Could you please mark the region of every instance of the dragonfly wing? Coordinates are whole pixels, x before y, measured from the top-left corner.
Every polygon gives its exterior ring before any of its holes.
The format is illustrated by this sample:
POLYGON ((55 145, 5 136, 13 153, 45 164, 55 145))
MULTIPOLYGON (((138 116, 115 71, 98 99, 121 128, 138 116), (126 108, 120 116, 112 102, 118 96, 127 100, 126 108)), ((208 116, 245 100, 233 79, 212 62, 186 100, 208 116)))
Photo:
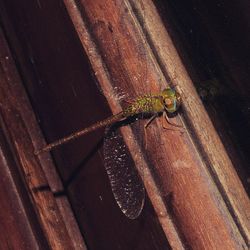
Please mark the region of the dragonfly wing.
POLYGON ((113 194, 117 203, 121 210, 128 218, 133 219, 137 218, 140 214, 144 204, 145 196, 145 192, 143 183, 135 166, 132 158, 124 142, 119 130, 111 128, 106 128, 106 134, 104 144, 104 162, 107 173, 110 181, 113 194))

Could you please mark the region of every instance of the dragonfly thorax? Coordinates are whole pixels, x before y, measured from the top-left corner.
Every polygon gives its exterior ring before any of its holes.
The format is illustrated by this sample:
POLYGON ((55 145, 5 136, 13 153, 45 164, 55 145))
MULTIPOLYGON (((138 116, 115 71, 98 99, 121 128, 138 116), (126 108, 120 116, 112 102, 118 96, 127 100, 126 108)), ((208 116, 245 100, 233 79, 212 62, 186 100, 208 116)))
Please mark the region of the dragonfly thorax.
POLYGON ((166 88, 161 92, 157 94, 151 94, 140 97, 139 97, 125 109, 124 109, 123 113, 124 117, 127 117, 136 115, 142 113, 152 114, 159 113, 166 111, 169 113, 171 113, 175 112, 178 108, 181 102, 179 93, 175 91, 176 90, 170 88, 166 88))

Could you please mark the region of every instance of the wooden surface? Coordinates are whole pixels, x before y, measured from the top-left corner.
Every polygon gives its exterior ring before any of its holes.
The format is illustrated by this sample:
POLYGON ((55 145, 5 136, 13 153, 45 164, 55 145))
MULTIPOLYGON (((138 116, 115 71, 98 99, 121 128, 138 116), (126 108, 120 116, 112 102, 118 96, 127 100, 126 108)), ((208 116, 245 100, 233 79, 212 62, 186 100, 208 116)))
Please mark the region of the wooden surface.
MULTIPOLYGON (((195 149, 193 144, 188 141, 189 137, 185 134, 181 136, 175 132, 161 133, 152 129, 146 133, 150 141, 147 151, 150 160, 162 182, 165 195, 170 192, 174 194, 172 202, 174 217, 181 226, 183 235, 194 248, 201 248, 204 243, 209 248, 213 248, 219 245, 223 238, 225 248, 233 248, 244 243, 240 235, 246 236, 248 228, 247 221, 249 209, 249 203, 244 190, 233 168, 232 164, 211 123, 183 67, 180 62, 167 33, 157 31, 164 27, 156 26, 161 23, 154 19, 158 16, 152 7, 143 2, 141 9, 141 16, 145 15, 149 19, 147 23, 155 47, 160 54, 162 60, 165 65, 165 69, 172 81, 177 85, 183 96, 184 107, 188 117, 188 122, 202 146, 195 149), (234 221, 234 216, 240 219, 243 228, 238 229, 234 221), (230 214, 227 207, 228 200, 233 209, 234 213, 230 214), (237 191, 233 193, 230 190, 237 185, 237 191), (220 185, 218 190, 215 184, 219 180, 220 185), (202 150, 202 155, 197 155, 197 151, 202 150), (218 226, 216 231, 214 225, 218 226)), ((88 23, 93 35, 92 39, 97 42, 100 52, 104 57, 105 65, 108 69, 113 85, 118 86, 130 93, 129 97, 139 93, 143 81, 138 81, 139 76, 147 72, 146 87, 150 92, 157 92, 157 86, 161 85, 160 78, 163 82, 164 77, 159 72, 157 66, 152 59, 146 43, 139 35, 139 29, 135 31, 136 24, 132 26, 134 20, 129 6, 120 2, 109 2, 104 6, 97 1, 93 2, 84 1, 84 13, 87 17, 88 23), (147 66, 141 64, 143 60, 147 60, 147 66), (119 65, 116 64, 116 58, 119 58, 119 65), (116 13, 115 6, 120 6, 116 13), (123 51, 118 51, 117 46, 123 51), (147 59, 142 59, 145 54, 147 59), (126 63, 131 60, 132 64, 126 63), (120 70, 122 67, 127 70, 120 70)), ((148 193, 164 228, 171 228, 171 223, 167 225, 162 219, 161 213, 164 209, 159 201, 155 202, 156 192, 151 192, 153 184, 151 177, 146 175, 148 179, 144 176, 148 193)), ((80 36, 88 51, 88 45, 87 36, 82 29, 78 29, 80 36)), ((177 241, 174 234, 167 234, 170 243, 173 248, 177 241)), ((96 64, 95 75, 102 77, 103 73, 96 64)), ((118 111, 116 106, 111 103, 114 113, 118 111)), ((97 59, 91 61, 95 67, 97 59)), ((108 84, 104 83, 103 89, 107 88, 108 84)), ((93 50, 89 56, 93 56, 93 50)), ((76 17, 76 12, 72 16, 76 17)), ((175 232, 171 229, 168 231, 175 232)))
POLYGON ((0 137, 1 141, 0 167, 1 175, 1 189, 0 195, 1 209, 0 218, 1 222, 0 226, 1 236, 1 249, 38 249, 39 247, 44 248, 48 247, 47 243, 41 232, 41 228, 37 222, 34 211, 28 208, 30 204, 27 194, 25 196, 25 192, 24 183, 20 179, 18 175, 18 169, 16 165, 11 156, 10 152, 8 152, 5 139, 2 132, 0 137), (40 241, 36 238, 39 234, 40 241))
MULTIPOLYGON (((38 219, 41 231, 36 232, 33 238, 27 223, 27 234, 35 246, 35 237, 46 238, 48 245, 55 249, 85 248, 67 202, 64 198, 65 193, 69 199, 82 234, 89 249, 181 249, 185 248, 202 249, 215 249, 223 245, 223 249, 247 249, 248 234, 249 201, 230 160, 198 96, 165 28, 162 24, 155 8, 150 1, 82 1, 28 2, 27 6, 19 7, 14 0, 4 3, 5 26, 11 44, 15 53, 24 84, 45 136, 49 142, 90 124, 111 114, 109 109, 94 80, 96 79, 113 113, 119 112, 123 103, 119 103, 112 93, 117 89, 126 93, 129 99, 141 94, 156 92, 168 85, 170 79, 181 93, 183 100, 183 115, 172 119, 174 123, 182 124, 185 128, 185 132, 162 129, 161 120, 156 120, 147 130, 147 148, 143 148, 144 156, 143 163, 145 167, 142 173, 148 196, 142 215, 137 220, 128 220, 119 210, 114 201, 104 169, 101 142, 103 131, 99 131, 55 151, 52 155, 63 184, 58 179, 49 154, 36 158, 33 154, 33 149, 41 147, 44 143, 17 74, 9 74, 7 69, 14 73, 13 62, 6 61, 6 55, 1 55, 5 79, 1 80, 1 114, 5 131, 24 178, 29 195, 35 209, 35 220, 28 216, 34 225, 38 219), (48 188, 48 183, 57 199, 57 203, 48 188)), ((126 142, 135 161, 138 150, 137 140, 132 130, 128 129, 124 131, 126 142)), ((8 51, 4 41, 0 46, 8 51)))
MULTIPOLYGON (((14 50, 17 55, 25 86, 29 91, 29 96, 40 123, 49 142, 53 140, 104 117, 110 114, 105 102, 90 74, 89 65, 66 11, 61 4, 50 1, 41 7, 32 1, 26 6, 20 8, 15 5, 15 1, 8 1, 5 5, 9 17, 13 17, 9 21, 8 33, 10 35, 14 50)), ((154 213, 150 202, 146 200, 146 208, 140 218, 134 221, 129 220, 121 213, 114 200, 102 162, 100 143, 103 133, 102 131, 98 131, 75 144, 68 145, 53 153, 58 167, 58 171, 63 181, 64 187, 58 185, 51 165, 51 161, 48 155, 40 157, 41 162, 52 191, 59 202, 66 194, 69 198, 78 222, 89 249, 110 249, 110 245, 126 249, 155 249, 160 245, 164 249, 169 249, 169 245, 162 230, 160 225, 153 215, 154 213)), ((80 246, 77 232, 72 225, 66 229, 71 233, 70 238, 78 250, 80 246)), ((36 127, 31 129, 34 134, 33 141, 37 148, 42 146, 42 140, 39 136, 39 131, 36 127)), ((74 220, 64 212, 64 222, 68 225, 74 220)), ((35 126, 30 120, 30 114, 24 117, 28 125, 35 126)), ((46 185, 38 188, 38 191, 48 190, 46 185)), ((61 202, 60 209, 67 208, 67 204, 61 202)), ((61 230, 60 225, 54 230, 61 230)))
MULTIPOLYGON (((26 95, 13 59, 7 44, 2 30, 0 30, 0 55, 1 61, 0 74, 1 124, 1 128, 4 134, 1 144, 2 179, 1 185, 3 185, 1 195, 2 202, 1 217, 3 221, 1 224, 1 249, 75 249, 84 249, 84 244, 78 234, 78 229, 74 224, 74 219, 68 205, 67 201, 63 199, 56 201, 52 193, 45 175, 37 158, 34 154, 34 147, 32 141, 38 140, 37 132, 38 128, 30 104, 26 95), (63 215, 67 217, 64 222, 63 215), (3 142, 8 140, 8 144, 3 142), (7 193, 3 193, 5 188, 7 193)), ((47 159, 47 167, 50 163, 47 159)))
MULTIPOLYGON (((165 70, 170 79, 173 84, 177 85, 177 89, 181 91, 183 99, 183 106, 187 120, 187 122, 193 131, 192 134, 193 140, 197 140, 199 144, 196 144, 197 149, 202 157, 203 161, 206 165, 207 169, 212 175, 212 177, 217 185, 229 209, 233 211, 232 216, 241 222, 238 225, 245 240, 249 240, 249 200, 244 189, 242 184, 239 179, 236 172, 229 155, 216 132, 199 99, 191 81, 176 52, 167 33, 162 32, 160 33, 155 31, 164 29, 158 25, 161 23, 155 21, 155 26, 148 18, 148 32, 153 43, 158 52, 159 60, 162 64, 163 70, 165 70), (164 46, 164 44, 168 44, 168 46, 164 46)), ((144 16, 149 17, 156 17, 156 12, 152 12, 153 8, 146 8, 146 3, 144 3, 144 12, 149 9, 149 13, 144 16)))

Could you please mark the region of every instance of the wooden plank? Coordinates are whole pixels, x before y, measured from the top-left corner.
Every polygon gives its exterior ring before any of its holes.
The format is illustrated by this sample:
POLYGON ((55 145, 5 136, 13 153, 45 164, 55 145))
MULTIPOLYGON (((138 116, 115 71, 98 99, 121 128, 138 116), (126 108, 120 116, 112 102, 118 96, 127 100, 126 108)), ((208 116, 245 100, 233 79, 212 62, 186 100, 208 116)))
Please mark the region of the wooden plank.
MULTIPOLYGON (((160 54, 165 49, 163 58, 168 75, 174 83, 178 83, 178 88, 183 96, 183 104, 188 120, 202 144, 202 148, 206 153, 206 157, 198 153, 202 150, 191 141, 187 132, 181 135, 173 131, 162 133, 160 124, 151 127, 147 132, 147 138, 148 142, 147 155, 154 167, 154 171, 163 184, 163 197, 170 193, 174 195, 171 201, 172 212, 170 217, 178 224, 181 229, 182 236, 186 239, 186 243, 194 248, 201 249, 205 246, 212 249, 218 247, 223 240, 225 249, 229 249, 246 246, 241 233, 228 209, 223 190, 216 186, 217 178, 207 169, 207 165, 212 166, 214 172, 219 171, 222 187, 228 190, 227 196, 234 207, 237 217, 246 218, 244 210, 249 211, 245 193, 237 177, 230 161, 204 110, 198 97, 182 65, 167 33, 162 32, 163 28, 156 12, 152 13, 153 7, 143 3, 141 16, 146 15, 151 25, 154 41, 158 41, 157 48, 160 54), (231 194, 230 187, 235 184, 240 188, 236 204, 236 196, 231 194), (228 175, 222 174, 223 170, 228 175), (240 209, 242 204, 245 209, 240 209)), ((142 82, 139 78, 147 72, 146 86, 143 91, 157 92, 160 86, 165 86, 164 77, 146 43, 128 3, 119 1, 106 1, 105 5, 100 1, 89 1, 79 2, 78 9, 73 1, 65 1, 66 4, 71 4, 71 15, 79 35, 92 64, 96 76, 105 92, 111 91, 110 84, 107 80, 111 79, 111 86, 123 89, 132 96, 142 93, 142 82), (100 54, 93 52, 93 41, 96 42, 100 54), (82 26, 84 22, 88 23, 88 29, 84 30, 82 26), (88 40, 89 30, 92 37, 88 40), (108 69, 108 76, 104 70, 108 69)), ((154 202, 156 193, 152 188, 152 179, 146 173, 145 186, 161 222, 161 218, 169 215, 162 216, 161 211, 167 211, 158 202, 154 202)), ((111 98, 107 97, 114 114, 120 110, 119 106, 111 98)), ((176 247, 177 239, 174 232, 170 229, 173 233, 168 239, 172 247, 176 247)), ((171 228, 170 224, 162 224, 163 228, 171 228)))
MULTIPOLYGON (((44 245, 48 244, 52 249, 65 249, 84 248, 84 244, 75 246, 70 237, 57 204, 55 198, 50 190, 45 176, 37 157, 34 154, 34 149, 31 136, 35 128, 35 119, 28 100, 26 96, 19 76, 16 70, 15 65, 1 29, 0 34, 0 44, 1 50, 0 54, 1 66, 1 85, 0 89, 1 103, 1 125, 10 145, 21 174, 26 185, 30 199, 34 208, 37 219, 40 224, 42 234, 39 236, 38 245, 44 245), (47 241, 44 241, 45 237, 47 241)), ((32 234, 28 230, 23 232, 26 238, 32 238, 32 234)), ((19 227, 11 229, 14 235, 22 234, 18 231, 19 227)), ((25 215, 31 220, 31 224, 35 223, 32 219, 31 214, 25 215)), ((8 243, 13 245, 18 244, 18 237, 15 242, 8 243)), ((13 195, 18 196, 17 190, 13 190, 13 195)), ((64 205, 68 204, 64 202, 64 205)))
MULTIPOLYGON (((222 241, 225 249, 246 248, 247 225, 238 226, 247 222, 248 217, 242 213, 249 211, 245 194, 220 141, 217 136, 181 63, 169 37, 162 26, 161 21, 150 1, 137 1, 133 7, 143 21, 141 28, 130 5, 127 1, 76 1, 65 0, 64 2, 97 78, 103 90, 114 113, 121 111, 121 106, 113 96, 109 94, 117 87, 128 93, 130 100, 138 94, 156 92, 166 86, 166 78, 178 84, 177 88, 182 94, 185 117, 184 122, 188 124, 191 134, 172 131, 163 131, 161 122, 153 123, 147 130, 147 147, 144 151, 146 167, 143 172, 146 189, 153 205, 159 222, 171 247, 175 249, 180 249, 186 246, 198 249, 213 249, 221 245, 222 241), (227 175, 227 181, 222 175, 222 185, 216 186, 223 170, 227 175), (228 192, 234 188, 233 182, 239 189, 237 193, 228 192), (142 29, 146 32, 150 42, 145 39, 142 29), (156 51, 158 61, 154 58, 156 51), (235 199, 239 193, 239 200, 235 199), (207 140, 210 146, 205 145, 207 140), (217 152, 212 148, 217 148, 217 152), (237 222, 238 217, 241 222, 237 222)), ((138 223, 142 223, 150 235, 151 242, 143 241, 142 249, 158 249, 168 248, 168 244, 162 238, 161 231, 156 224, 147 224, 150 220, 154 221, 151 210, 146 206, 144 213, 144 218, 133 222, 129 222, 112 214, 114 210, 109 211, 110 217, 103 223, 102 213, 106 213, 108 209, 106 198, 98 189, 98 185, 103 189, 106 184, 98 184, 97 172, 89 170, 90 175, 75 177, 80 179, 75 185, 75 191, 72 195, 72 203, 80 204, 75 210, 89 244, 97 249, 104 247, 103 242, 117 247, 126 246, 123 239, 130 233, 122 230, 130 223, 135 229, 138 223), (92 181, 100 194, 100 198, 97 202, 93 196, 83 196, 89 193, 92 181), (95 207, 94 211, 87 210, 87 205, 95 207), (119 230, 111 228, 115 225, 119 224, 119 230), (89 185, 86 189, 82 188, 85 182, 89 185), (88 197, 87 201, 81 196, 88 197)), ((29 47, 32 52, 33 66, 39 74, 40 86, 29 80, 27 84, 31 96, 40 98, 47 87, 58 101, 53 102, 55 106, 49 106, 45 115, 52 109, 62 113, 67 113, 67 106, 73 107, 73 101, 80 103, 78 109, 73 109, 75 113, 85 108, 85 114, 92 115, 94 108, 90 110, 78 96, 85 96, 75 91, 75 98, 69 98, 70 102, 63 104, 63 98, 59 95, 64 92, 56 93, 55 81, 65 81, 61 88, 66 88, 67 84, 65 78, 70 79, 68 85, 74 88, 69 71, 75 67, 75 72, 79 77, 77 63, 85 66, 81 60, 77 61, 76 52, 76 44, 72 42, 73 47, 69 47, 72 57, 66 57, 72 67, 64 65, 61 58, 61 65, 53 71, 51 61, 56 57, 60 58, 63 49, 54 42, 55 37, 49 36, 45 31, 47 43, 43 43, 42 37, 37 36, 37 41, 29 40, 29 47), (41 60, 43 53, 54 52, 49 61, 41 60), (33 94, 39 90, 39 94, 33 94)), ((61 172, 63 177, 69 175, 71 162, 79 162, 82 143, 77 143, 74 149, 68 151, 64 150, 55 154, 58 163, 66 166, 61 172), (67 158, 68 154, 73 154, 72 158, 67 158)), ((64 125, 59 126, 62 120, 44 126, 48 138, 55 137, 55 130, 69 131, 70 126, 64 125)), ((43 2, 38 11, 32 10, 30 19, 34 21, 37 14, 43 20, 43 13, 52 11, 52 7, 43 2)), ((43 143, 37 136, 37 126, 27 129, 32 132, 32 139, 38 148, 43 143)), ((135 140, 125 140, 133 154, 139 150, 135 140)), ((46 155, 40 158, 42 164, 48 169, 50 165, 46 155)), ((135 243, 143 235, 142 230, 135 230, 136 236, 135 243)), ((88 99, 92 98, 90 85, 85 93, 88 99)), ((128 129, 125 133, 125 138, 129 138, 132 133, 128 129)), ((65 30, 69 31, 67 22, 63 22, 65 30)), ((35 25, 28 28, 36 34, 35 25)), ((59 15, 55 15, 58 24, 60 19, 61 11, 59 15)), ((61 25, 57 25, 60 40, 61 25)), ((80 79, 86 85, 87 77, 80 79)), ((68 124, 76 123, 77 117, 68 124)), ((69 39, 75 35, 70 32, 69 39)), ((104 113, 102 105, 99 112, 104 113)), ((93 141, 89 139, 85 145, 93 141)), ((57 116, 51 116, 56 121, 57 116)), ((176 122, 183 122, 176 118, 176 122)), ((21 116, 26 117, 25 112, 21 116)), ((26 143, 31 144, 30 140, 26 143)))
POLYGON ((0 197, 1 209, 0 218, 1 222, 0 226, 1 244, 0 242, 1 249, 32 249, 47 248, 48 246, 41 233, 41 229, 37 223, 34 211, 32 217, 32 212, 29 206, 29 200, 26 194, 25 197, 25 189, 23 184, 18 175, 18 169, 14 161, 10 152, 8 152, 8 147, 2 132, 0 134, 0 160, 1 170, 0 176, 1 180, 0 197))
POLYGON ((199 99, 191 81, 176 51, 168 33, 167 32, 155 32, 160 29, 165 30, 158 15, 158 21, 152 22, 151 17, 157 18, 157 11, 149 0, 148 3, 144 2, 143 9, 137 5, 138 10, 140 14, 149 17, 146 28, 154 47, 158 52, 159 60, 162 66, 163 71, 167 74, 173 84, 176 85, 182 94, 183 98, 183 106, 186 113, 185 115, 188 120, 189 125, 193 131, 194 139, 199 141, 197 147, 201 154, 208 170, 211 174, 215 184, 216 184, 236 224, 245 240, 249 242, 250 237, 249 232, 250 227, 249 222, 250 205, 249 200, 242 184, 237 174, 230 158, 212 124, 202 104, 199 99), (148 9, 149 13, 145 14, 148 9), (163 45, 168 44, 168 46, 163 45))
MULTIPOLYGON (((7 10, 11 18, 10 22, 15 34, 11 33, 11 42, 16 35, 15 45, 19 44, 18 48, 12 45, 16 55, 16 59, 32 104, 47 140, 51 141, 108 115, 103 98, 98 89, 94 91, 96 85, 94 81, 90 81, 89 67, 82 47, 75 33, 71 22, 61 2, 47 1, 38 6, 39 2, 30 1, 25 5, 16 5, 12 0, 6 2, 7 10)), ((51 163, 49 155, 40 155, 40 160, 51 188, 58 200, 65 195, 69 197, 82 233, 87 240, 88 247, 92 249, 109 249, 110 245, 122 249, 134 248, 148 250, 157 249, 159 245, 164 249, 169 249, 169 245, 157 220, 152 216, 154 212, 150 203, 146 200, 145 208, 142 215, 136 220, 132 221, 127 219, 121 212, 117 206, 110 190, 106 174, 102 166, 95 163, 101 160, 101 154, 98 150, 100 135, 103 135, 102 131, 97 131, 84 139, 61 148, 53 152, 53 156, 56 162, 59 173, 64 182, 64 188, 60 187, 50 175, 54 170, 50 169, 51 163), (138 237, 134 236, 139 232, 138 237)), ((30 131, 36 150, 44 144, 39 137, 39 131, 35 123, 28 122, 27 126, 31 126, 30 131)), ((77 236, 77 232, 73 231, 72 239, 77 236)), ((73 219, 68 215, 66 223, 73 219)), ((29 120, 31 114, 27 114, 29 120)), ((66 229, 70 231, 71 227, 66 229)))

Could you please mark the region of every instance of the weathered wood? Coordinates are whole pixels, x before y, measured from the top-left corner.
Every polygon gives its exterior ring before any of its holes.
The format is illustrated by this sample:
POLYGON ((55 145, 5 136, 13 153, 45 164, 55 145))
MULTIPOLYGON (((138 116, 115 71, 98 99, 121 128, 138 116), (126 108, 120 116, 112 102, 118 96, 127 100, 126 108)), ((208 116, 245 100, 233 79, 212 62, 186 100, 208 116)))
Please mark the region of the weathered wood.
POLYGON ((10 152, 8 152, 8 147, 2 132, 0 134, 0 176, 1 180, 0 197, 1 209, 0 218, 1 224, 0 222, 1 241, 0 245, 1 249, 37 249, 42 248, 46 249, 48 246, 41 232, 33 210, 33 215, 29 206, 30 204, 27 195, 25 197, 25 187, 18 175, 18 169, 14 161, 10 152), (26 209, 28 209, 28 213, 26 209))
MULTIPOLYGON (((173 83, 177 84, 183 96, 183 105, 193 132, 199 140, 198 148, 190 141, 190 137, 185 133, 181 135, 175 131, 162 132, 159 124, 151 127, 147 131, 148 146, 147 155, 154 167, 154 171, 163 183, 163 195, 172 194, 171 206, 172 210, 171 216, 181 228, 182 235, 193 248, 200 249, 205 246, 212 249, 217 247, 223 242, 225 248, 228 249, 246 246, 241 235, 247 232, 246 222, 247 220, 246 211, 249 211, 249 204, 245 192, 221 143, 182 65, 167 33, 163 32, 164 28, 153 7, 150 2, 137 2, 142 16, 148 18, 146 22, 152 39, 164 65, 164 70, 173 83), (244 233, 234 219, 235 215, 241 220, 241 224, 244 228, 244 233), (229 191, 237 185, 237 194, 229 191), (231 208, 235 209, 234 214, 230 213, 231 208), (228 200, 231 207, 228 211, 228 200)), ((96 75, 104 90, 111 91, 110 84, 125 90, 131 97, 147 91, 152 92, 159 91, 158 86, 164 86, 164 78, 152 55, 146 42, 141 35, 141 31, 128 3, 120 1, 108 1, 104 3, 97 1, 82 1, 79 9, 71 9, 71 15, 84 46, 93 66, 96 75), (93 52, 93 40, 97 43, 99 54, 93 52), (88 31, 83 29, 84 20, 88 25, 88 31), (109 74, 106 76, 101 56, 109 74), (142 78, 146 71, 147 79, 142 78), (81 15, 85 18, 82 23, 81 15)), ((161 212, 165 210, 159 202, 155 202, 156 191, 152 192, 152 178, 146 173, 144 177, 146 187, 161 222, 162 216, 161 212)), ((172 234, 166 234, 172 247, 176 247, 176 236, 171 237, 172 234)), ((119 109, 117 103, 108 98, 112 109, 115 114, 119 109)), ((171 228, 171 223, 167 225, 162 221, 163 228, 171 228)), ((64 1, 69 4, 73 2, 64 1)))
MULTIPOLYGON (((44 133, 48 141, 52 141, 77 129, 88 125, 97 120, 104 118, 110 114, 105 106, 104 98, 100 93, 91 77, 83 49, 75 33, 71 22, 61 2, 35 2, 31 1, 25 5, 16 5, 14 0, 5 2, 8 14, 11 18, 10 23, 13 30, 8 27, 8 35, 23 77, 25 86, 44 133)), ((110 249, 110 244, 115 248, 129 249, 134 248, 148 250, 156 249, 160 245, 162 249, 169 249, 169 245, 159 223, 152 214, 154 214, 151 204, 147 200, 142 215, 135 221, 128 220, 121 212, 114 201, 104 169, 99 163, 102 163, 101 154, 98 150, 101 146, 98 142, 103 134, 103 131, 97 131, 83 139, 52 152, 57 164, 58 171, 64 183, 63 189, 53 175, 54 170, 50 168, 51 164, 49 155, 44 155, 39 158, 45 171, 51 188, 58 200, 62 200, 62 195, 67 194, 70 200, 82 232, 90 249, 110 249)), ((39 136, 39 132, 35 124, 30 121, 30 113, 24 113, 29 126, 33 127, 30 130, 36 150, 44 144, 39 136)), ((73 227, 71 238, 75 244, 78 236, 73 227)), ((69 224, 73 219, 64 212, 65 223, 69 224)), ((78 248, 82 245, 74 245, 78 248)), ((60 206, 65 207, 65 203, 60 206)), ((72 228, 67 228, 68 232, 72 228)))
MULTIPOLYGON (((12 194, 13 199, 11 202, 25 207, 34 213, 26 212, 27 225, 25 229, 20 224, 22 219, 20 214, 25 212, 19 209, 13 214, 13 218, 16 218, 13 224, 13 228, 9 227, 9 235, 2 237, 3 241, 2 249, 9 239, 8 247, 15 246, 19 249, 37 248, 42 247, 57 249, 74 249, 75 242, 72 242, 55 199, 50 189, 46 178, 37 157, 34 154, 33 140, 32 136, 36 128, 35 119, 28 100, 22 85, 13 60, 1 29, 0 34, 0 57, 1 69, 0 78, 1 83, 0 88, 1 112, 1 127, 11 147, 12 152, 12 156, 18 166, 19 173, 23 178, 23 183, 18 185, 25 185, 28 192, 29 200, 24 200, 25 204, 20 204, 23 197, 17 188, 9 190, 12 194), (27 239, 27 242, 21 242, 18 236, 22 236, 23 240, 27 239), (35 228, 39 229, 34 233, 35 228), (10 234, 14 238, 9 238, 10 234), (31 224, 32 228, 27 227, 31 224)), ((4 223, 8 223, 8 213, 12 211, 6 211, 6 215, 3 214, 4 223)), ((10 168, 9 172, 14 170, 12 164, 5 164, 4 168, 10 168)), ((67 202, 60 201, 65 206, 64 210, 67 210, 67 202)), ((1 235, 3 235, 8 231, 2 230, 1 235)), ((4 161, 4 157, 11 157, 2 155, 1 160, 4 161)), ((78 244, 77 249, 84 246, 78 244)), ((21 186, 18 188, 22 189, 25 188, 21 186)), ((68 211, 68 216, 71 217, 70 213, 68 211)))
MULTIPOLYGON (((156 92, 167 86, 166 79, 171 81, 182 94, 185 117, 176 117, 173 122, 188 126, 185 132, 167 130, 163 130, 161 121, 157 120, 147 128, 147 147, 143 148, 145 168, 143 172, 145 186, 154 210, 147 201, 141 216, 136 221, 130 221, 123 216, 115 205, 108 186, 108 182, 101 164, 98 141, 103 133, 99 131, 53 152, 65 189, 55 176, 50 157, 46 155, 39 157, 39 161, 33 154, 33 143, 36 149, 41 147, 43 143, 26 99, 22 100, 23 94, 18 80, 8 80, 2 89, 7 95, 1 95, 11 113, 6 108, 2 111, 10 144, 16 142, 12 147, 25 177, 35 207, 38 206, 38 216, 42 228, 50 246, 57 246, 56 238, 67 248, 81 241, 74 225, 66 228, 62 218, 50 192, 33 192, 34 188, 47 186, 47 180, 53 191, 65 191, 70 199, 82 233, 86 239, 90 249, 108 249, 112 248, 131 249, 181 249, 187 247, 198 249, 216 249, 223 245, 223 249, 247 249, 249 207, 248 200, 231 162, 201 103, 166 31, 151 1, 128 1, 110 0, 80 1, 66 0, 60 3, 48 1, 29 3, 29 11, 24 8, 19 10, 10 0, 5 4, 12 6, 16 21, 11 20, 21 44, 17 54, 19 58, 20 70, 25 77, 25 84, 34 108, 39 116, 44 133, 49 142, 109 115, 105 103, 96 90, 96 86, 90 75, 83 48, 104 94, 114 114, 123 108, 113 95, 115 87, 127 93, 129 99, 141 94, 156 92), (58 220, 53 228, 46 219, 48 215, 49 220, 58 220), (46 171, 46 179, 41 169, 41 163, 46 171), (53 206, 54 212, 47 207, 53 206), (25 39, 31 35, 32 39, 25 39)), ((133 131, 128 129, 124 131, 124 138, 136 162, 136 153, 139 149, 133 131)), ((67 202, 61 202, 60 209, 67 206, 67 202)), ((62 212, 65 221, 73 219, 66 218, 67 212, 62 212)))
MULTIPOLYGON (((149 33, 152 42, 158 53, 159 59, 164 71, 170 78, 172 83, 176 85, 181 92, 183 97, 183 107, 185 108, 186 116, 194 134, 193 139, 198 139, 198 149, 208 170, 211 174, 213 179, 219 190, 231 215, 245 240, 249 240, 249 223, 250 205, 249 200, 241 182, 237 174, 230 158, 212 124, 204 108, 199 99, 191 81, 174 47, 168 34, 164 32, 155 32, 159 29, 163 31, 164 28, 159 20, 154 22, 149 19, 146 20, 148 35, 149 33), (168 44, 168 46, 163 45, 168 44)), ((148 1, 149 7, 145 7, 148 5, 144 2, 144 8, 139 10, 142 16, 146 10, 150 11, 144 16, 157 18, 157 13, 150 1, 148 1)))

